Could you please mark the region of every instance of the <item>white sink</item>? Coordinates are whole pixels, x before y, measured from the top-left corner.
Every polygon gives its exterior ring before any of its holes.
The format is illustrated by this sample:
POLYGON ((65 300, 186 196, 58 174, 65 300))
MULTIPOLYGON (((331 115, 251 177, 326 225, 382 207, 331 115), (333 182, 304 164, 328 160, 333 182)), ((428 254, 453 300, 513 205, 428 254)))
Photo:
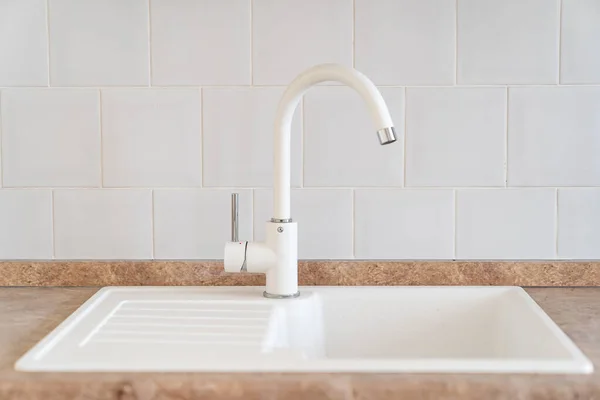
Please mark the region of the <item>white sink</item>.
POLYGON ((298 299, 270 300, 262 298, 263 287, 126 287, 102 289, 16 363, 16 369, 30 371, 290 371, 421 372, 528 373, 591 373, 593 365, 530 297, 519 287, 304 287, 298 299))

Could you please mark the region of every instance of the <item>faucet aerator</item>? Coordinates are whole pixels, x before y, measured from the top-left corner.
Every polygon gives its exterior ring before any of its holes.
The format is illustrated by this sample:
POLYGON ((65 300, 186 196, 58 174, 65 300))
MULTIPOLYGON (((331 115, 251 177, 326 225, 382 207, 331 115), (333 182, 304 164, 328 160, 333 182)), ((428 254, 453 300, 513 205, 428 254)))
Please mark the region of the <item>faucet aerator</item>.
POLYGON ((394 127, 389 127, 378 130, 377 133, 378 138, 381 145, 385 145, 393 143, 397 140, 396 138, 395 131, 394 127))

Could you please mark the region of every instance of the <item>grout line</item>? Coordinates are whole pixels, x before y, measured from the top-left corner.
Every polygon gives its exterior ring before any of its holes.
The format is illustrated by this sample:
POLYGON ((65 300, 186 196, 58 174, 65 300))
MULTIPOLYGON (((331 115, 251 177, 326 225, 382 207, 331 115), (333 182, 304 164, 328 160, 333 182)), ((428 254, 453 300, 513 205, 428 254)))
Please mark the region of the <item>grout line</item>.
POLYGON ((352 0, 352 68, 356 68, 356 33, 355 34, 356 28, 356 0, 352 0))
POLYGON ((300 188, 304 188, 305 166, 305 98, 306 97, 302 96, 300 105, 301 117, 301 141, 300 145, 301 159, 301 171, 300 184, 300 188))
POLYGON ((254 216, 255 212, 254 207, 255 202, 254 199, 254 190, 249 191, 251 195, 250 197, 251 205, 250 214, 251 232, 251 236, 248 240, 254 241, 256 240, 254 230, 255 232, 255 220, 254 216))
POLYGON ((504 154, 504 186, 508 188, 508 147, 509 143, 508 140, 509 112, 509 90, 507 86, 505 94, 506 97, 505 102, 505 125, 504 132, 505 136, 504 147, 505 145, 504 154))
POLYGON ((402 187, 406 187, 407 163, 407 101, 408 97, 406 88, 404 88, 404 97, 403 112, 403 116, 404 132, 402 133, 403 139, 402 138, 403 154, 403 176, 402 187))
POLYGON ((561 63, 562 55, 562 30, 563 8, 563 1, 559 0, 559 19, 558 24, 559 22, 558 31, 558 66, 557 75, 558 73, 557 80, 557 81, 560 86, 561 79, 561 75, 562 61, 561 63))
POLYGON ((155 191, 153 188, 151 191, 151 228, 152 248, 151 259, 155 259, 156 248, 155 231, 155 191))
POLYGON ((6 186, 1 189, 8 190, 103 190, 101 189, 109 190, 126 190, 149 189, 144 187, 110 187, 104 188, 97 186, 34 186, 6 186))
MULTIPOLYGON (((310 191, 327 190, 396 190, 407 191, 411 190, 418 191, 445 190, 471 190, 475 191, 480 190, 528 190, 551 189, 600 189, 600 186, 510 186, 506 187, 502 186, 409 186, 405 187, 393 186, 317 186, 299 187, 291 186, 292 190, 310 191)), ((197 186, 107 186, 103 187, 95 186, 3 186, 2 190, 102 190, 106 191, 115 190, 200 190, 208 191, 215 190, 272 190, 272 186, 258 186, 254 187, 246 186, 207 186, 203 187, 197 186)))
POLYGON ((457 229, 458 225, 457 212, 458 207, 457 204, 457 192, 458 192, 455 188, 453 191, 453 221, 454 225, 453 234, 453 259, 456 260, 457 258, 457 229))
POLYGON ((458 1, 460 0, 455 0, 455 62, 454 85, 457 86, 458 84, 458 25, 458 16, 459 12, 458 1))
POLYGON ((51 231, 52 255, 52 259, 56 259, 56 250, 55 229, 55 191, 51 189, 51 231))
POLYGON ((104 186, 104 151, 103 128, 102 119, 103 115, 102 98, 102 91, 98 89, 98 97, 99 103, 98 107, 99 111, 99 125, 100 147, 100 187, 103 188, 104 186))
MULTIPOLYGON (((379 88, 507 88, 537 88, 560 87, 591 87, 600 88, 600 83, 594 82, 589 83, 549 84, 517 84, 513 83, 505 84, 467 84, 451 85, 405 85, 381 84, 375 85, 379 88)), ((49 87, 45 86, 25 85, 17 85, 15 86, 0 86, 0 89, 47 89, 56 90, 69 89, 73 90, 96 89, 148 89, 148 85, 131 85, 109 86, 95 85, 97 86, 79 86, 75 85, 67 86, 55 86, 49 87)), ((157 89, 197 89, 201 88, 210 89, 233 89, 237 88, 242 89, 254 87, 255 88, 274 88, 285 89, 287 85, 269 84, 261 84, 243 85, 237 84, 227 85, 222 84, 218 85, 153 85, 152 88, 157 89)), ((343 87, 343 85, 335 84, 320 83, 318 87, 343 87)))
POLYGON ((47 87, 51 87, 50 68, 50 27, 49 4, 49 0, 46 0, 45 4, 46 8, 46 34, 47 56, 47 87))
POLYGON ((559 190, 557 187, 555 190, 555 213, 554 217, 555 243, 554 252, 555 258, 559 259, 558 258, 559 233, 558 219, 559 215, 559 210, 558 206, 559 202, 559 190))
POLYGON ((253 29, 254 21, 253 23, 254 17, 253 13, 254 15, 253 9, 254 11, 254 0, 250 0, 250 56, 250 81, 251 85, 249 86, 254 86, 254 55, 253 57, 254 49, 254 40, 253 29))
POLYGON ((200 158, 201 180, 200 187, 203 188, 205 183, 204 178, 204 117, 203 113, 204 107, 204 89, 199 87, 200 103, 200 148, 201 146, 200 153, 200 158))
POLYGON ((352 258, 356 258, 356 237, 355 239, 356 231, 355 225, 356 217, 356 209, 355 204, 356 190, 352 188, 352 200, 351 204, 352 216, 351 222, 352 238, 352 258))
POLYGON ((149 78, 148 86, 152 88, 153 79, 152 56, 152 34, 151 23, 152 25, 151 18, 151 1, 153 0, 148 0, 148 21, 147 19, 148 25, 147 31, 148 37, 148 66, 149 78))
POLYGON ((251 189, 251 199, 252 205, 251 209, 252 221, 252 238, 251 238, 254 242, 256 239, 256 234, 255 229, 256 231, 256 226, 254 218, 255 210, 255 189, 251 189))

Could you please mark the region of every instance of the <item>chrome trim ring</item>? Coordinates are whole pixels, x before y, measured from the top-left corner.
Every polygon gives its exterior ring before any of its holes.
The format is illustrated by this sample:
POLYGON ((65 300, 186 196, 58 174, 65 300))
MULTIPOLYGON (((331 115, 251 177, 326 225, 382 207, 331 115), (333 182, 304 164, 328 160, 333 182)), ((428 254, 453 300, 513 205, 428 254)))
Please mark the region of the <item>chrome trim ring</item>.
POLYGON ((271 222, 274 223, 290 223, 294 221, 291 218, 287 219, 283 219, 271 218, 271 222))
POLYGON ((264 297, 270 299, 287 299, 296 298, 300 296, 300 292, 299 291, 293 294, 289 295, 283 295, 275 294, 271 294, 265 291, 264 290, 263 295, 264 297))

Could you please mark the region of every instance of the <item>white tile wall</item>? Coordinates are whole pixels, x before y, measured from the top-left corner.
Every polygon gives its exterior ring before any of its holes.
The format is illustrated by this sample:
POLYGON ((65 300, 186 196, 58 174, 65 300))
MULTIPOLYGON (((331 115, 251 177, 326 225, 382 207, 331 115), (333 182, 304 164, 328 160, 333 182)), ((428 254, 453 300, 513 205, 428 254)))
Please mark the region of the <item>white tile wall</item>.
POLYGON ((534 84, 554 83, 558 82, 559 26, 559 0, 457 0, 458 6, 458 83, 465 84, 534 84))
POLYGON ((368 75, 376 84, 395 85, 450 85, 455 81, 456 0, 355 0, 355 48, 356 68, 368 75))
POLYGON ((305 69, 319 63, 330 62, 352 66, 353 49, 353 0, 252 0, 253 10, 253 63, 254 84, 265 85, 287 85, 299 73, 305 69))
POLYGON ((48 60, 46 10, 46 0, 31 0, 9 1, 5 0, 0 2, 0 86, 46 86, 48 81, 48 60))
MULTIPOLYGON (((390 146, 380 147, 375 135, 375 128, 362 99, 352 89, 345 87, 317 87, 307 93, 304 102, 305 115, 304 122, 304 186, 401 186, 403 182, 403 147, 401 143, 390 146)), ((404 105, 404 88, 382 88, 382 93, 387 103, 394 121, 397 126, 397 134, 403 137, 404 105)))
POLYGON ((406 186, 440 186, 444 187, 463 186, 504 186, 506 126, 506 88, 409 88, 407 92, 406 145, 406 186))
POLYGON ((562 0, 562 26, 563 32, 561 44, 561 83, 570 84, 600 83, 600 0, 562 0))
POLYGON ((146 189, 78 190, 63 190, 54 190, 54 229, 55 257, 59 259, 146 259, 153 257, 152 216, 152 192, 146 189))
POLYGON ((3 182, 5 186, 37 187, 46 186, 100 186, 100 140, 99 95, 98 90, 88 89, 13 89, 5 90, 1 93, 3 182))
POLYGON ((103 170, 104 185, 109 187, 152 186, 200 186, 202 182, 202 161, 200 92, 196 89, 110 89, 102 91, 103 170))
POLYGON ((550 259, 555 257, 555 241, 556 189, 467 189, 457 191, 456 204, 456 258, 463 259, 550 259))
POLYGON ((0 191, 0 237, 0 258, 5 259, 50 259, 53 255, 52 216, 52 192, 48 190, 33 190, 29 189, 19 190, 5 189, 0 191))
POLYGON ((540 87, 536 88, 509 88, 508 139, 508 183, 512 186, 600 186, 600 108, 600 87, 540 87))
POLYGON ((304 69, 318 63, 334 62, 360 69, 379 85, 396 125, 399 143, 381 148, 363 103, 350 89, 329 82, 309 91, 295 114, 292 131, 292 214, 299 223, 300 258, 445 259, 600 259, 600 39, 600 0, 0 0, 0 221, 0 258, 222 259, 222 246, 229 236, 230 192, 241 192, 241 236, 261 240, 265 221, 271 217, 273 118, 285 85, 304 69))
POLYGON ((600 188, 566 188, 558 190, 558 254, 559 258, 576 259, 596 259, 600 258, 600 188))
POLYGON ((454 255, 454 195, 452 190, 374 189, 355 190, 355 257, 361 259, 451 259, 454 255))
POLYGON ((95 0, 91 1, 69 0, 48 0, 50 79, 52 86, 86 86, 147 85, 149 79, 148 50, 148 0, 95 0))
POLYGON ((152 24, 151 28, 152 46, 152 79, 154 85, 209 85, 236 84, 245 85, 251 83, 251 42, 250 38, 251 12, 250 1, 230 0, 150 0, 152 24))

